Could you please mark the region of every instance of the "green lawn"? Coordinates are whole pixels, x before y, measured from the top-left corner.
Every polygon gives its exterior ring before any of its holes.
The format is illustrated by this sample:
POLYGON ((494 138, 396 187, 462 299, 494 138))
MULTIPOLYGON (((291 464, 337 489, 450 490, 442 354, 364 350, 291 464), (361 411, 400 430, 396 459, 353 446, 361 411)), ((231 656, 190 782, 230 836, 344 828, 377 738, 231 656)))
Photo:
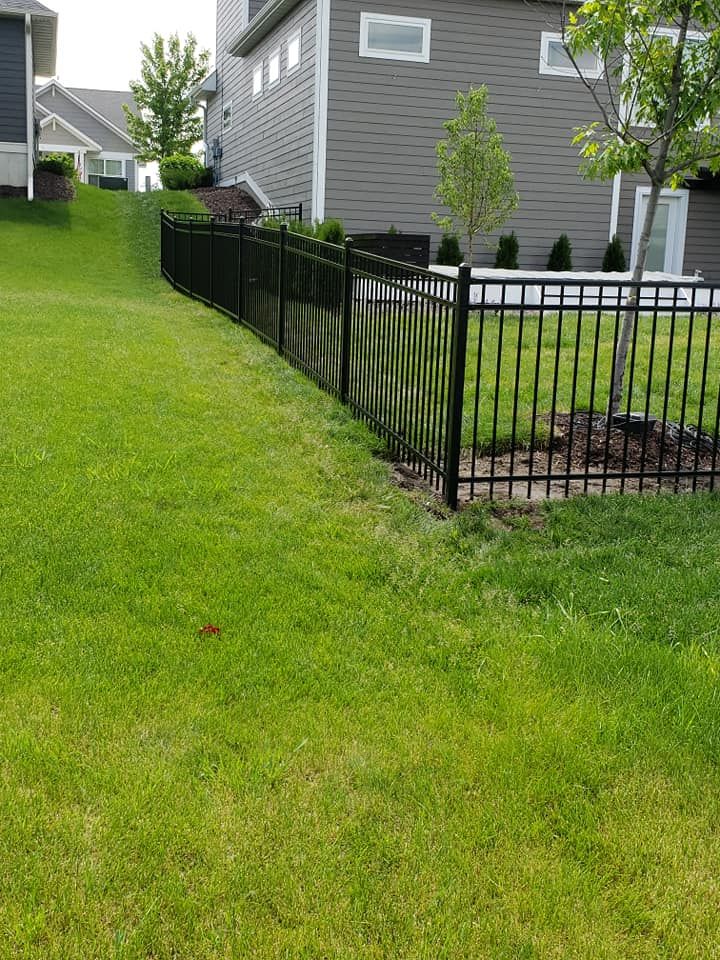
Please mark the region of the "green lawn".
POLYGON ((197 960, 249 958, 360 960, 550 960, 720 957, 718 869, 720 854, 720 499, 714 496, 584 499, 499 518, 479 506, 443 521, 388 483, 388 468, 366 430, 243 329, 173 291, 156 276, 156 209, 163 201, 84 189, 71 207, 0 202, 0 830, 0 957, 51 960, 197 960), (221 627, 219 637, 198 634, 205 623, 221 627))

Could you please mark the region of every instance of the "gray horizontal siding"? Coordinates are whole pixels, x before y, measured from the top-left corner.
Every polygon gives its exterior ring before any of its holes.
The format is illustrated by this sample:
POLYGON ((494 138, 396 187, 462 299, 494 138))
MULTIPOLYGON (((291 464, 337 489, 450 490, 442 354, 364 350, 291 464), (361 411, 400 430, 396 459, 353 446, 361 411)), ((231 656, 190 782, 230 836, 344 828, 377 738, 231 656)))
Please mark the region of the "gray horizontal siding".
POLYGON ((239 4, 234 0, 218 0, 218 93, 211 101, 208 110, 208 140, 220 139, 224 153, 217 170, 221 179, 229 179, 247 171, 276 206, 302 202, 308 210, 311 204, 312 180, 315 63, 315 0, 307 0, 299 5, 245 58, 230 57, 225 51, 228 40, 245 26, 239 4), (299 27, 302 32, 302 54, 300 67, 288 75, 286 67, 286 41, 299 27), (270 89, 267 85, 267 58, 277 48, 281 49, 281 82, 270 89), (261 59, 264 63, 265 88, 261 97, 252 100, 252 73, 261 59), (223 132, 221 118, 224 105, 230 100, 233 104, 233 121, 231 130, 223 132))
POLYGON ((0 16, 0 142, 17 143, 27 143, 26 67, 25 46, 25 26, 23 18, 19 18, 0 16))
MULTIPOLYGON (((437 243, 439 232, 431 220, 431 212, 446 213, 432 198, 437 181, 435 145, 444 134, 442 123, 455 113, 455 92, 485 83, 490 88, 490 108, 512 156, 520 207, 503 232, 514 229, 520 241, 520 266, 531 269, 545 268, 552 244, 562 231, 571 237, 576 268, 599 269, 608 238, 612 185, 582 181, 579 175, 577 149, 570 144, 574 127, 594 117, 591 101, 579 80, 539 74, 541 32, 552 29, 552 4, 532 5, 516 0, 419 0, 410 6, 403 0, 384 0, 379 8, 359 0, 332 0, 326 215, 342 217, 349 231, 386 229, 392 224, 402 231, 431 233, 437 243), (359 57, 359 25, 361 9, 393 14, 427 17, 432 20, 431 63, 421 64, 359 57)), ((492 263, 496 237, 491 237, 492 249, 478 255, 477 263, 492 263)))
POLYGON ((249 18, 251 21, 270 0, 249 0, 249 18))
POLYGON ((132 153, 134 148, 127 142, 77 104, 70 100, 60 91, 53 92, 53 87, 38 96, 38 102, 51 112, 61 117, 71 125, 102 146, 104 150, 109 152, 132 153))
MULTIPOLYGON (((702 189, 690 189, 683 273, 690 276, 699 270, 705 279, 714 283, 720 283, 720 190, 702 189)), ((630 263, 635 199, 637 186, 648 186, 649 180, 641 175, 623 175, 622 182, 618 222, 618 232, 630 263)))

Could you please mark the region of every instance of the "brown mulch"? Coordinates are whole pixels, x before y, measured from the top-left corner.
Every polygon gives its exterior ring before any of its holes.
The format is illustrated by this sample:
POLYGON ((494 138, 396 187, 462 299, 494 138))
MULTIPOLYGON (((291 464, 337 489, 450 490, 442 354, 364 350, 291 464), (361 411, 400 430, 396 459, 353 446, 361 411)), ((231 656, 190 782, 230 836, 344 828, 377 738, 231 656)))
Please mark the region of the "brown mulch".
POLYGON ((197 188, 191 192, 206 206, 210 213, 217 215, 226 215, 230 212, 235 216, 243 216, 250 220, 256 219, 260 212, 260 208, 254 199, 240 187, 234 186, 232 187, 209 187, 197 188))
MULTIPOLYGON (((619 428, 607 429, 605 418, 598 414, 578 413, 572 419, 569 414, 556 414, 552 439, 545 449, 535 450, 532 459, 532 476, 550 473, 614 473, 692 471, 708 474, 714 472, 716 487, 720 479, 720 450, 714 450, 715 442, 705 434, 697 441, 691 426, 682 435, 676 424, 658 421, 643 434, 628 434, 619 428)), ((607 491, 672 490, 706 489, 711 477, 680 477, 646 478, 641 485, 637 478, 618 478, 565 481, 527 480, 510 485, 504 476, 530 474, 530 452, 524 447, 497 455, 494 460, 488 455, 479 456, 472 463, 472 451, 466 451, 460 474, 487 478, 494 474, 493 495, 497 497, 515 497, 537 499, 561 497, 574 493, 607 491)), ((489 484, 483 483, 475 486, 475 497, 489 493, 489 484)), ((549 415, 538 418, 549 424, 549 415)), ((462 494, 469 497, 469 489, 464 489, 462 494)))
POLYGON ((36 199, 56 201, 71 201, 75 199, 76 193, 75 187, 71 180, 63 176, 45 171, 37 171, 34 176, 34 191, 36 199))

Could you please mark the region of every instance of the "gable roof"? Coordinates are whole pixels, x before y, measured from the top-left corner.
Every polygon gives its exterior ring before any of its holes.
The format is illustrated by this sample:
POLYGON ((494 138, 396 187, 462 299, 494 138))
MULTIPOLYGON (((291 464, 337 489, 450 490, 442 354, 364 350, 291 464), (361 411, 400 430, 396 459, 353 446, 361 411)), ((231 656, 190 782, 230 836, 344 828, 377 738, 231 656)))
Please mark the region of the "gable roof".
POLYGON ((134 113, 137 109, 131 91, 114 91, 66 87, 68 91, 108 120, 127 135, 127 125, 122 105, 127 104, 134 113))
POLYGON ((44 76, 50 76, 55 73, 57 52, 57 13, 44 6, 36 0, 0 0, 0 15, 22 16, 30 14, 32 21, 33 56, 35 73, 44 76))
POLYGON ((57 80, 53 79, 36 90, 36 98, 54 87, 58 91, 134 148, 135 145, 127 132, 127 128, 121 104, 126 102, 134 106, 130 92, 88 90, 77 88, 73 89, 65 87, 57 80), (109 116, 92 104, 89 100, 94 100, 99 106, 107 109, 120 123, 115 123, 109 116))

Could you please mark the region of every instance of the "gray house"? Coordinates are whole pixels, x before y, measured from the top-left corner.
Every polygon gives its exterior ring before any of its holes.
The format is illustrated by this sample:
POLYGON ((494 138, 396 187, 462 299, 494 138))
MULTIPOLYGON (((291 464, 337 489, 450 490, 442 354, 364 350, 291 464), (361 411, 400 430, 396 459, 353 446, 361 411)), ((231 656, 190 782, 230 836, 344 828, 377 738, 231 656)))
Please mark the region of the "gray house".
POLYGON ((36 75, 51 76, 56 69, 57 14, 35 0, 0 0, 0 191, 21 193, 32 199, 35 150, 34 82, 36 75))
POLYGON ((108 189, 138 190, 138 173, 137 150, 128 133, 122 105, 134 106, 130 91, 109 91, 66 87, 54 78, 36 91, 36 111, 39 124, 39 151, 41 155, 56 152, 72 154, 81 181, 108 189))
MULTIPOLYGON (((315 218, 340 217, 349 232, 390 228, 439 236, 430 215, 441 208, 432 200, 437 178, 435 148, 444 120, 453 115, 455 91, 484 83, 490 88, 490 107, 511 153, 521 205, 506 230, 516 230, 523 268, 544 269, 551 245, 565 231, 573 243, 575 269, 598 270, 609 238, 617 231, 632 258, 648 188, 640 177, 622 176, 609 183, 586 182, 579 177, 577 149, 570 144, 573 128, 595 116, 590 97, 565 56, 559 38, 560 4, 523 0, 381 0, 217 0, 217 72, 203 85, 208 155, 220 184, 242 183, 265 207, 303 203, 315 218)), ((676 274, 702 273, 707 279, 720 280, 720 186, 715 178, 693 180, 681 190, 664 192, 652 246, 650 268, 676 274)), ((591 77, 602 67, 589 55, 582 65, 591 77)), ((488 248, 484 262, 491 266, 494 253, 488 248)))

